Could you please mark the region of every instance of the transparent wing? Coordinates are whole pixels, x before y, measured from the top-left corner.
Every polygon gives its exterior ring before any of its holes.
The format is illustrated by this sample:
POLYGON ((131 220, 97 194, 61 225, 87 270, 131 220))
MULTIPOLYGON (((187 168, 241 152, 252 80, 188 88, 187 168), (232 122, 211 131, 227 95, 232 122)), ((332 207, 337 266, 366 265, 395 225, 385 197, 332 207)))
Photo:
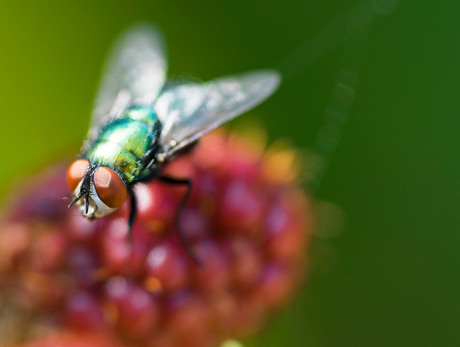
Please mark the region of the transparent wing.
POLYGON ((240 75, 220 78, 201 85, 193 84, 174 87, 162 93, 155 104, 155 108, 159 118, 164 123, 160 141, 164 148, 167 156, 171 155, 199 138, 205 134, 259 104, 272 94, 278 87, 280 80, 280 75, 274 71, 256 71, 240 75))
POLYGON ((167 67, 166 52, 162 35, 159 30, 150 25, 142 24, 130 28, 117 39, 110 52, 95 102, 91 126, 99 124, 108 115, 112 116, 121 110, 127 103, 132 102, 140 104, 146 104, 153 103, 162 88, 165 81, 167 67))

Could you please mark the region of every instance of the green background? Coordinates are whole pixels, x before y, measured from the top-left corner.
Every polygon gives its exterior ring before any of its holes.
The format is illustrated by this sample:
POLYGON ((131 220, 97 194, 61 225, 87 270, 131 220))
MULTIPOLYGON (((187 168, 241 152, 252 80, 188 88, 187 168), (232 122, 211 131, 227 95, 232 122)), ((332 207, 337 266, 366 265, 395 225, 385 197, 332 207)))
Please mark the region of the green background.
POLYGON ((317 192, 318 199, 333 202, 322 214, 337 221, 342 213, 345 220, 341 234, 317 236, 314 248, 316 266, 310 282, 301 295, 269 324, 267 328, 252 344, 261 346, 460 346, 460 277, 459 148, 460 6, 455 2, 402 1, 391 14, 389 0, 385 9, 390 14, 369 19, 368 15, 382 6, 381 0, 354 14, 348 11, 357 3, 349 0, 273 1, 202 1, 42 1, 0 1, 0 80, 1 150, 0 191, 4 194, 16 179, 46 166, 59 158, 72 155, 77 151, 85 133, 101 67, 110 42, 125 27, 140 20, 156 22, 163 29, 169 47, 171 75, 197 76, 205 80, 222 75, 257 68, 278 67, 282 61, 287 77, 278 94, 245 117, 261 118, 272 139, 289 137, 297 148, 314 147, 316 134, 324 123, 324 114, 339 69, 355 65, 360 79, 355 102, 349 110, 350 118, 342 129, 342 140, 317 192), (364 28, 358 32, 359 39, 344 40, 353 25, 364 28))

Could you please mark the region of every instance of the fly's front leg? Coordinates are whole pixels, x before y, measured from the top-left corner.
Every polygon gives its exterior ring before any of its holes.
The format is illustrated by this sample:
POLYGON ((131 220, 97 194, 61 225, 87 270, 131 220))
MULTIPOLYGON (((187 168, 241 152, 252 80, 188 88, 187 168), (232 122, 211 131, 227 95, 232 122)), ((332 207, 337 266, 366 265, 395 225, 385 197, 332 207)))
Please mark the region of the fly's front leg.
POLYGON ((202 262, 196 254, 193 249, 189 239, 186 236, 180 224, 180 221, 187 203, 189 199, 191 193, 192 187, 192 181, 189 179, 181 179, 165 176, 160 176, 159 179, 163 182, 168 184, 181 185, 186 185, 187 189, 185 194, 180 204, 177 212, 174 219, 174 223, 176 226, 178 231, 178 235, 189 256, 193 259, 196 264, 201 266, 202 262))
POLYGON ((131 190, 130 195, 130 204, 131 204, 130 208, 130 213, 128 222, 129 230, 129 237, 131 240, 132 236, 132 228, 135 222, 135 220, 137 216, 137 201, 136 196, 133 190, 131 190))

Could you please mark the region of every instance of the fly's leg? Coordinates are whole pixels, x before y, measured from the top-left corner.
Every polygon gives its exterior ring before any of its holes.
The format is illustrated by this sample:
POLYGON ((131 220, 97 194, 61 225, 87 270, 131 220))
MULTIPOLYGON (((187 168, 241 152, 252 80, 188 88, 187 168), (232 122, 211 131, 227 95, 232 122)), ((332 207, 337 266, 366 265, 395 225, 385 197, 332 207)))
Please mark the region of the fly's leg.
POLYGON ((168 184, 177 185, 186 185, 187 189, 185 194, 180 204, 177 212, 174 218, 174 223, 177 228, 179 237, 188 254, 193 260, 197 265, 201 266, 202 262, 197 255, 193 249, 189 239, 186 236, 180 224, 180 221, 187 203, 189 199, 192 188, 192 181, 189 179, 181 179, 165 176, 160 176, 159 179, 163 182, 168 184))
POLYGON ((132 236, 132 228, 135 222, 137 215, 137 200, 134 191, 131 191, 130 196, 130 202, 131 206, 129 218, 128 222, 129 232, 129 237, 131 240, 132 236))

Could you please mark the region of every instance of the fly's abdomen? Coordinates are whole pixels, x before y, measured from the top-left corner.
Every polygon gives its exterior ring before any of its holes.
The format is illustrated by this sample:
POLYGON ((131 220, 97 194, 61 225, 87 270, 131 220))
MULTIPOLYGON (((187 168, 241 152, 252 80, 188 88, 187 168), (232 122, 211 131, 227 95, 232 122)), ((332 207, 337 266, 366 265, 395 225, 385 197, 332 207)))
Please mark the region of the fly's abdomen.
POLYGON ((100 132, 97 138, 92 144, 86 154, 87 159, 92 163, 117 169, 129 183, 135 178, 143 174, 146 169, 142 160, 146 153, 157 140, 161 129, 161 125, 151 107, 145 107, 134 106, 126 110, 120 117, 115 119, 104 127, 100 132))

